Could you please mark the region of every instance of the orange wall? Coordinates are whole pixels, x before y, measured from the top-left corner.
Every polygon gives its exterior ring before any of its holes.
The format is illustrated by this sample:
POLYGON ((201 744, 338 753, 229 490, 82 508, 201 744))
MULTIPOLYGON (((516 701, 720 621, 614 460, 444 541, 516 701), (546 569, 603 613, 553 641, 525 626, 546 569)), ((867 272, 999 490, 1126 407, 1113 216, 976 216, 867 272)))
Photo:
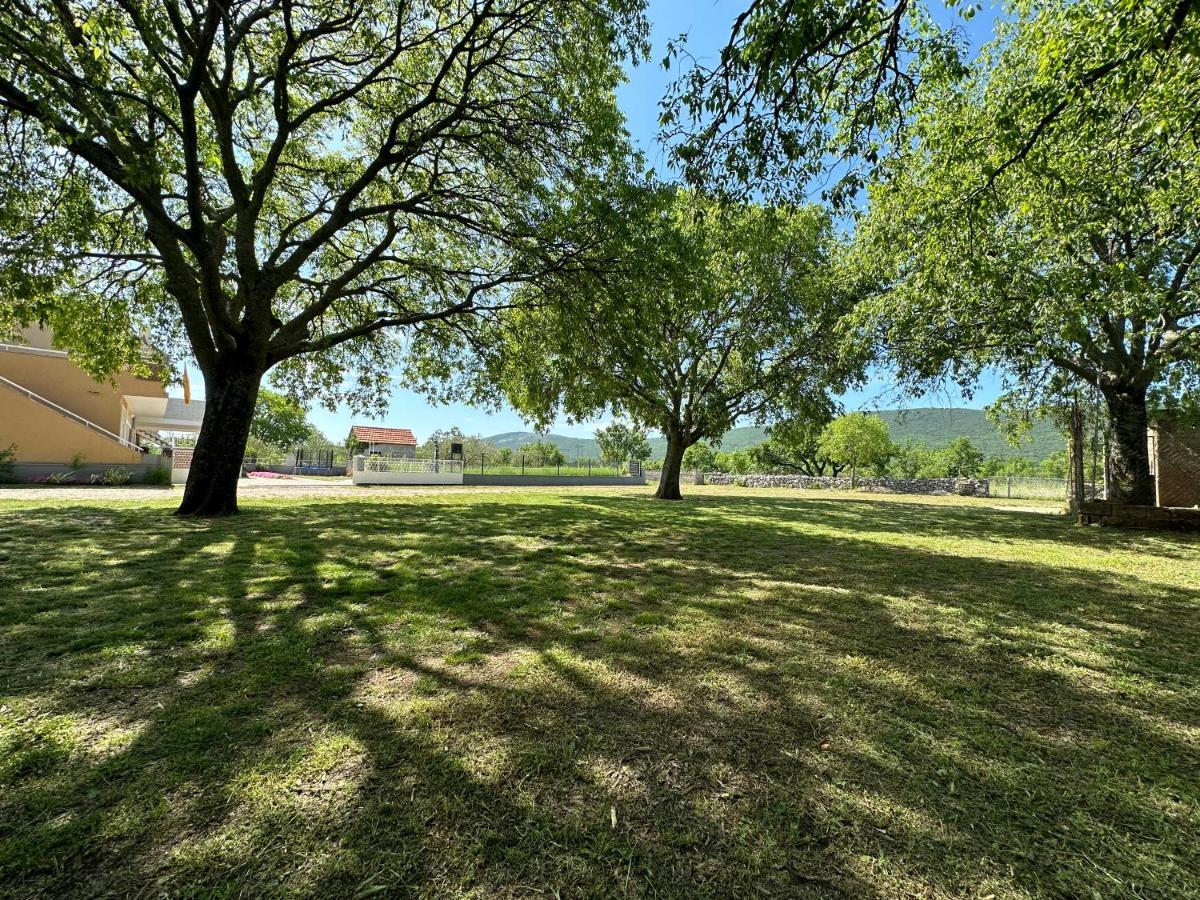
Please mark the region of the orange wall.
POLYGON ((80 455, 87 464, 131 465, 144 461, 141 455, 26 397, 0 383, 0 448, 16 444, 16 461, 27 463, 47 463, 67 465, 73 456, 80 455))
POLYGON ((126 374, 118 377, 116 389, 106 381, 98 382, 64 356, 53 356, 0 350, 0 375, 42 396, 115 434, 121 434, 121 395, 166 397, 165 387, 161 382, 137 378, 126 374))

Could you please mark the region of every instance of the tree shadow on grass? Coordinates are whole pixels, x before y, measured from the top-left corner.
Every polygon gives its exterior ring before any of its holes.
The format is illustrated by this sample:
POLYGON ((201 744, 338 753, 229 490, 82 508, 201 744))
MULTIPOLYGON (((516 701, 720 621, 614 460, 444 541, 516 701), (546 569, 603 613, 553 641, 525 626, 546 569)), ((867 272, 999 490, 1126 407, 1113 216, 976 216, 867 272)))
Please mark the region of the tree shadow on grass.
MULTIPOLYGON (((0 878, 9 894, 118 895, 137 883, 165 893, 499 895, 683 896, 802 895, 1185 893, 1200 884, 1196 681, 1200 644, 1200 601, 1185 585, 1115 570, 1105 560, 1120 541, 1020 515, 884 504, 721 497, 674 507, 608 495, 570 494, 552 501, 496 496, 253 507, 235 523, 165 522, 159 510, 71 508, 6 514, 0 599, 5 715, 14 734, 2 772, 0 878), (978 536, 959 556, 862 535, 978 536), (1037 551, 1052 540, 1080 556, 1071 564, 1038 562, 1037 551), (987 542, 1003 540, 1020 558, 989 558, 987 542)), ((1173 543, 1153 546, 1200 573, 1200 554, 1173 543)))

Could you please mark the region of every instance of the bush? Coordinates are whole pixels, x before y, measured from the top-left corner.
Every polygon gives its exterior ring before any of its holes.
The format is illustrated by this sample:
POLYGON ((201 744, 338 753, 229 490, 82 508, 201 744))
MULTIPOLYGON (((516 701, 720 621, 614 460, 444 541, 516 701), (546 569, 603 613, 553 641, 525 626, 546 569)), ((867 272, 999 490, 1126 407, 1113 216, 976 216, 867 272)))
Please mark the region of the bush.
POLYGON ((9 447, 0 449, 0 483, 16 483, 15 468, 15 459, 16 445, 12 443, 9 447))
POLYGON ((142 482, 147 485, 166 486, 171 484, 171 472, 169 468, 161 466, 149 468, 142 482))
POLYGON ((44 482, 49 485, 65 485, 74 483, 75 471, 54 472, 45 477, 44 482))
POLYGON ((132 474, 128 469, 117 467, 110 467, 102 475, 93 475, 91 478, 91 483, 95 484, 97 483, 108 486, 120 486, 129 484, 132 479, 132 474))

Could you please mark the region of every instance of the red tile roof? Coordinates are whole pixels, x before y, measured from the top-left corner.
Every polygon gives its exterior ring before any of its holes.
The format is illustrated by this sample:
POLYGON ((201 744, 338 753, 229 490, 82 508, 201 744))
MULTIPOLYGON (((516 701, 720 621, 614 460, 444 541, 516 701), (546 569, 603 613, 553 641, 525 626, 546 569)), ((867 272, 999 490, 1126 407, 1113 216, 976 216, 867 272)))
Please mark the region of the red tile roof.
POLYGON ((351 428, 352 433, 357 440, 364 443, 379 443, 409 445, 415 446, 417 442, 411 430, 404 428, 389 428, 369 426, 360 426, 356 425, 351 428))

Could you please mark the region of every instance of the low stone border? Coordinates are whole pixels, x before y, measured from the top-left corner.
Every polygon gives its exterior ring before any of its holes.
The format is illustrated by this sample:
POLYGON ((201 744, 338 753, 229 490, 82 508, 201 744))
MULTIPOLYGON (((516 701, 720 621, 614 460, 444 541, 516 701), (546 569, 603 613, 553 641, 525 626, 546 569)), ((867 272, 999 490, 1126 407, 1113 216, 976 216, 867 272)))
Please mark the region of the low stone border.
POLYGON ((1080 504, 1077 520, 1082 525, 1097 524, 1119 527, 1200 532, 1200 509, 1133 505, 1102 501, 1091 501, 1080 504))
MULTIPOLYGON (((900 479, 877 477, 865 477, 857 479, 853 489, 886 491, 898 493, 923 494, 955 494, 965 496, 987 497, 989 493, 989 482, 985 479, 961 479, 953 478, 931 479, 900 479)), ((723 473, 705 473, 702 478, 706 484, 729 485, 735 484, 748 487, 773 487, 832 490, 852 490, 851 479, 846 477, 835 477, 792 475, 734 475, 723 473)))

